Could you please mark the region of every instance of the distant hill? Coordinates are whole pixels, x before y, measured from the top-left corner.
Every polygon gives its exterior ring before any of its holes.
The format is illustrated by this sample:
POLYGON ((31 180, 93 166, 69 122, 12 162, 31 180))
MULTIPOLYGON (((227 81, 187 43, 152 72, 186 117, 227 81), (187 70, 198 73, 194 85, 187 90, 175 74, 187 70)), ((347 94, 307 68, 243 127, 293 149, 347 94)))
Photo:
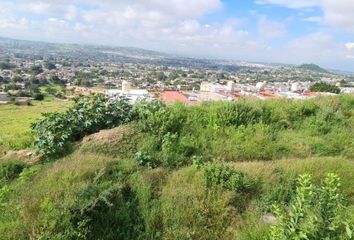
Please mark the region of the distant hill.
POLYGON ((92 52, 96 52, 115 55, 119 55, 127 57, 138 58, 138 59, 143 58, 163 58, 170 57, 170 55, 163 53, 155 51, 138 48, 130 47, 118 47, 98 45, 79 44, 61 43, 55 43, 38 41, 22 40, 12 39, 8 38, 0 37, 0 47, 5 48, 9 48, 15 50, 30 50, 35 52, 38 51, 45 53, 43 54, 53 51, 62 52, 66 53, 72 51, 92 52))
POLYGON ((328 71, 315 64, 303 64, 297 67, 297 68, 301 69, 306 70, 322 73, 328 73, 328 71))
POLYGON ((237 64, 221 60, 205 59, 200 59, 174 55, 155 51, 132 47, 121 47, 97 45, 77 44, 52 43, 36 41, 19 40, 0 37, 0 55, 11 52, 11 53, 20 54, 23 56, 37 56, 46 59, 48 58, 69 59, 80 62, 89 60, 97 62, 122 63, 151 64, 166 66, 183 67, 190 67, 204 69, 231 71, 237 71, 242 67, 237 64))
MULTIPOLYGON (((200 69, 204 69, 226 71, 238 71, 241 69, 252 69, 280 67, 292 67, 292 64, 254 62, 230 60, 187 57, 173 54, 164 53, 157 51, 149 50, 140 48, 97 45, 65 43, 53 43, 38 41, 20 40, 8 38, 0 37, 0 55, 10 52, 24 56, 37 56, 43 58, 60 58, 65 59, 67 58, 78 61, 85 61, 89 60, 98 62, 123 63, 151 64, 167 66, 182 67, 191 67, 200 69)), ((330 72, 314 64, 305 64, 295 67, 299 69, 322 73, 328 73, 330 72)))

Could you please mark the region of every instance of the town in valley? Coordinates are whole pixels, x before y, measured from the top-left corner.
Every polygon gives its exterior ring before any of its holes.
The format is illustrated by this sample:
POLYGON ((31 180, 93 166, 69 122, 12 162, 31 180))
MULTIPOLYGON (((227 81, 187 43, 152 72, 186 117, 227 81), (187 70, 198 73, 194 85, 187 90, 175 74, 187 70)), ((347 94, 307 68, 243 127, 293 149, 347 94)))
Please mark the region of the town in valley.
POLYGON ((195 59, 165 54, 141 49, 112 47, 59 44, 25 41, 0 38, 0 102, 4 104, 14 102, 21 104, 27 104, 32 99, 41 98, 46 95, 53 95, 60 98, 69 98, 79 95, 87 95, 93 93, 99 93, 106 94, 111 97, 123 95, 129 98, 133 102, 141 98, 155 98, 169 103, 180 102, 187 104, 194 104, 207 101, 235 101, 241 97, 252 97, 262 99, 279 98, 306 99, 321 95, 331 95, 337 93, 327 92, 311 91, 311 86, 317 83, 325 83, 338 87, 342 93, 354 94, 354 73, 324 69, 314 64, 291 65, 262 63, 252 63, 240 61, 201 59, 195 59))

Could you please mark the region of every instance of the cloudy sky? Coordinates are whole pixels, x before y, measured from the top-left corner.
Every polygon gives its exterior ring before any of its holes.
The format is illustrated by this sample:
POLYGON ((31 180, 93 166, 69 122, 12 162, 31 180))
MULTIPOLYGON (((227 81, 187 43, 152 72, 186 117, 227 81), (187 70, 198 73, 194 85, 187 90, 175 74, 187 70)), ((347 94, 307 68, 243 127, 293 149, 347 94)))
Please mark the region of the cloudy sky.
POLYGON ((312 62, 330 68, 350 70, 354 71, 354 0, 348 0, 0 0, 0 36, 21 39, 71 43, 84 43, 123 46, 133 46, 188 56, 221 58, 228 59, 288 63, 298 64, 312 62))

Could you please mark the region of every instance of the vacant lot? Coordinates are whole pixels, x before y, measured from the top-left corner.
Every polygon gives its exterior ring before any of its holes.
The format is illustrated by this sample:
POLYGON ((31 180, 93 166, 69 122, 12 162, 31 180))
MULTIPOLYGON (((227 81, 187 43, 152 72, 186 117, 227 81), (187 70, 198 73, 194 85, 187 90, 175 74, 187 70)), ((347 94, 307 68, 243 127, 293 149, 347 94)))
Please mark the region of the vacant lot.
POLYGON ((61 100, 56 99, 52 101, 44 101, 40 102, 34 101, 31 106, 27 106, 5 105, 0 106, 0 156, 3 151, 12 150, 16 150, 21 149, 30 148, 32 142, 32 138, 30 130, 31 124, 37 119, 41 118, 41 114, 47 112, 60 111, 66 109, 71 103, 67 101, 61 100))

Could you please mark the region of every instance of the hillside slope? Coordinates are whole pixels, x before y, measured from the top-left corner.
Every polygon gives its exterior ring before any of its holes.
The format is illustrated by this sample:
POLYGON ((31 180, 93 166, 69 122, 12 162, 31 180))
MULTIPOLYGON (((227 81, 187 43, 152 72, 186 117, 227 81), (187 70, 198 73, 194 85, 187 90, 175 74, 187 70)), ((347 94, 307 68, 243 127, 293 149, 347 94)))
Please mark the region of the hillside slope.
POLYGON ((152 107, 148 110, 144 105, 138 112, 140 117, 134 121, 109 130, 104 130, 87 136, 74 144, 73 151, 66 156, 33 165, 26 165, 15 159, 0 160, 0 223, 0 239, 246 239, 272 239, 278 222, 282 220, 273 209, 277 204, 289 212, 298 200, 301 184, 306 184, 308 173, 312 176, 310 188, 317 197, 314 202, 308 202, 308 208, 296 227, 306 229, 303 224, 319 224, 310 217, 319 213, 321 200, 326 196, 326 186, 338 196, 345 198, 345 202, 338 198, 334 209, 344 215, 336 216, 340 220, 334 232, 324 225, 316 225, 312 228, 323 230, 308 232, 316 236, 308 239, 317 239, 321 233, 334 239, 350 239, 347 234, 353 229, 354 209, 354 160, 353 151, 354 98, 347 96, 340 96, 301 101, 270 101, 266 102, 247 100, 236 103, 212 103, 191 107, 179 105, 152 107), (340 186, 321 185, 334 178, 327 177, 329 172, 340 176, 340 186))
POLYGON ((303 64, 297 67, 300 69, 307 70, 316 72, 321 73, 328 73, 328 71, 315 64, 303 64))

